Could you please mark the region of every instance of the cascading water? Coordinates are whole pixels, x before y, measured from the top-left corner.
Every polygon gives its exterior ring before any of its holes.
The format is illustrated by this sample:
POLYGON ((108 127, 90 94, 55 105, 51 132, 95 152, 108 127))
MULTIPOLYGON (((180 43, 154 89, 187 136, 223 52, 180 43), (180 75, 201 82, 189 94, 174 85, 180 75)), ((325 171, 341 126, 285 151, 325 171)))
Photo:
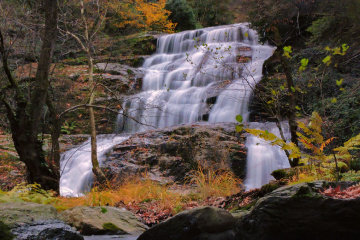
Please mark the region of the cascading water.
MULTIPOLYGON (((222 122, 235 122, 235 116, 239 114, 243 115, 245 121, 249 119, 248 104, 253 87, 262 77, 262 66, 265 60, 272 55, 274 48, 267 45, 262 45, 258 43, 256 32, 250 29, 247 24, 235 24, 233 25, 209 28, 183 32, 164 36, 158 39, 157 53, 147 59, 142 67, 146 73, 143 79, 142 92, 126 100, 124 105, 126 114, 137 121, 133 121, 129 118, 124 119, 119 113, 118 126, 125 126, 125 131, 131 133, 143 131, 170 126, 201 121, 208 121, 213 123, 222 122)), ((63 196, 69 192, 77 194, 87 188, 92 180, 90 153, 78 153, 73 149, 63 155, 62 167, 61 190, 63 196), (72 155, 71 159, 67 164, 63 163, 72 155)), ((252 162, 261 157, 259 151, 262 144, 258 144, 251 136, 247 142, 249 153, 255 149, 254 157, 248 157, 248 171, 247 186, 258 187, 257 183, 253 183, 252 162)), ((270 176, 270 171, 283 167, 281 154, 278 149, 268 146, 260 151, 273 152, 267 155, 278 160, 278 164, 272 163, 261 174, 270 176)), ((118 141, 106 145, 106 149, 111 149, 118 141)), ((266 180, 261 180, 260 184, 264 184, 266 180)), ((84 148, 91 148, 85 144, 84 148)))
MULTIPOLYGON (((270 182, 269 181, 274 179, 270 174, 272 171, 283 168, 289 168, 290 166, 287 156, 283 150, 276 146, 272 146, 265 141, 257 137, 248 134, 245 144, 247 148, 247 175, 245 181, 245 186, 246 190, 258 188, 270 182)), ((250 123, 250 128, 265 130, 278 136, 280 136, 279 130, 275 123, 271 123, 250 123)), ((282 124, 282 128, 285 134, 285 138, 290 139, 290 132, 286 124, 282 124)))
MULTIPOLYGON (((143 81, 142 92, 136 98, 132 97, 125 105, 127 114, 139 121, 157 128, 201 121, 209 119, 210 122, 234 122, 237 114, 247 114, 247 105, 252 88, 261 77, 262 63, 272 55, 273 48, 258 44, 256 32, 248 28, 247 24, 236 24, 232 25, 183 32, 162 37, 158 41, 157 53, 145 61, 143 68, 147 71, 143 81), (241 56, 252 60, 248 63, 238 63, 241 56), (210 102, 217 98, 215 105, 211 110, 210 102)), ((130 120, 125 120, 125 130, 129 132, 136 132, 152 129, 147 126, 142 125, 130 120)))
MULTIPOLYGON (((62 154, 61 159, 61 170, 60 193, 61 196, 78 196, 82 193, 90 190, 91 185, 93 178, 91 158, 91 150, 90 139, 79 146, 72 149, 62 154)), ((98 160, 100 164, 106 158, 106 153, 110 151, 115 145, 120 143, 128 139, 128 136, 112 135, 99 135, 97 138, 97 152, 98 160)))

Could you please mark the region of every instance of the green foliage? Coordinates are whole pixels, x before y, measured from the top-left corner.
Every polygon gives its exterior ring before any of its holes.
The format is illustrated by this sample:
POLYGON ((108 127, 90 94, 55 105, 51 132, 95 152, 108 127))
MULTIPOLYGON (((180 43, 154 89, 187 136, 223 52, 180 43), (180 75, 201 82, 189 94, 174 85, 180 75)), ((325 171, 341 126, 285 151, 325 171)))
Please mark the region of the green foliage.
POLYGON ((305 58, 304 57, 301 61, 301 66, 299 68, 300 73, 301 72, 305 70, 309 62, 309 60, 305 58))
POLYGON ((196 28, 196 20, 195 15, 193 10, 189 4, 186 0, 169 0, 166 4, 165 9, 170 11, 172 13, 169 15, 169 19, 174 23, 177 23, 175 30, 178 31, 191 30, 196 28))
MULTIPOLYGON (((332 154, 325 154, 325 148, 336 138, 332 137, 326 140, 325 141, 322 132, 322 126, 323 122, 320 116, 317 112, 313 112, 310 123, 306 126, 303 122, 298 122, 298 126, 301 132, 297 132, 300 141, 306 149, 310 150, 310 153, 301 151, 296 145, 291 142, 289 143, 285 142, 274 134, 263 130, 246 128, 245 131, 268 142, 271 146, 278 146, 289 153, 288 155, 289 159, 301 158, 301 162, 306 165, 309 166, 312 173, 316 179, 322 179, 333 180, 334 176, 338 180, 340 171, 346 171, 348 168, 348 164, 354 157, 351 153, 351 151, 360 149, 358 146, 360 145, 360 134, 346 141, 343 146, 331 149, 332 154), (312 169, 313 165, 317 167, 317 169, 312 169)), ((276 179, 285 177, 286 173, 281 170, 273 172, 274 176, 276 179)))
POLYGON ((276 170, 271 173, 272 176, 277 180, 283 179, 283 178, 287 177, 287 173, 282 169, 278 169, 280 170, 276 170))
POLYGON ((105 214, 106 213, 108 212, 107 208, 103 207, 101 207, 101 212, 105 214))
POLYGON ((76 127, 76 123, 75 122, 71 122, 70 125, 66 120, 65 122, 61 128, 61 132, 66 134, 70 134, 76 127))
POLYGON ((229 10, 231 5, 231 0, 224 0, 220 1, 216 0, 188 0, 189 3, 194 10, 196 16, 196 20, 201 26, 206 27, 212 26, 223 25, 231 23, 233 16, 229 10))
POLYGON ((359 0, 344 0, 340 3, 339 1, 333 0, 329 0, 318 5, 318 10, 317 14, 319 17, 308 27, 307 31, 311 33, 312 35, 309 42, 314 43, 318 43, 324 41, 332 40, 334 42, 346 41, 347 42, 354 42, 354 36, 359 35, 360 29, 359 25, 356 23, 360 21, 360 7, 359 0))
POLYGON ((323 17, 318 19, 312 22, 312 24, 308 29, 307 27, 307 31, 311 33, 312 35, 309 41, 312 42, 316 42, 320 40, 327 32, 332 25, 334 21, 334 18, 330 16, 325 16, 323 17))
POLYGON ((290 46, 286 46, 283 48, 284 52, 284 56, 288 58, 291 58, 290 53, 292 53, 292 47, 290 46))

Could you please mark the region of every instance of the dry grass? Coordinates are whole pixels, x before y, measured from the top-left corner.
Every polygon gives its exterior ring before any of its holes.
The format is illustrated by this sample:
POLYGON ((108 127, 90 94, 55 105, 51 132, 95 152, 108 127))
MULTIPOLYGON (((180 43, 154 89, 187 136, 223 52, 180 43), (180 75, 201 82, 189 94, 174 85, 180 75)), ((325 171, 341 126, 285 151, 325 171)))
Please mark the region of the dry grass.
POLYGON ((176 193, 169 191, 168 187, 150 180, 141 180, 139 176, 128 180, 121 186, 114 189, 108 188, 101 190, 97 187, 94 188, 88 193, 85 196, 74 198, 59 197, 57 202, 54 203, 55 207, 60 211, 77 206, 114 206, 120 202, 126 205, 132 202, 139 202, 139 203, 153 200, 157 200, 161 208, 170 208, 179 205, 184 198, 180 193, 176 193))
POLYGON ((223 197, 232 195, 239 192, 241 189, 241 180, 234 175, 234 173, 224 170, 216 170, 218 171, 210 170, 205 170, 200 168, 192 173, 192 177, 190 181, 194 184, 196 184, 200 193, 201 198, 204 199, 211 197, 223 197))

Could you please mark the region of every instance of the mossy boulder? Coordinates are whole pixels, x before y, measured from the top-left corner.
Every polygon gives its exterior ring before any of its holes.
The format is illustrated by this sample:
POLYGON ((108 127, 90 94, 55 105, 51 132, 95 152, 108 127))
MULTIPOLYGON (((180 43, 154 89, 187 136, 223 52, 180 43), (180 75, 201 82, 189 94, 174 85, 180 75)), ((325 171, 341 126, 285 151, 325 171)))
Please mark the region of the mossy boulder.
POLYGON ((224 210, 212 207, 203 207, 189 210, 182 212, 167 220, 153 227, 142 234, 138 239, 139 240, 181 240, 199 240, 203 239, 220 240, 231 240, 235 239, 234 227, 235 219, 230 213, 224 210))
POLYGON ((68 223, 85 235, 96 235, 107 234, 111 235, 116 234, 137 234, 141 233, 147 229, 147 226, 140 222, 134 214, 128 211, 119 208, 111 207, 107 207, 76 207, 65 211, 61 213, 61 218, 68 223))
POLYGON ((0 240, 10 240, 14 238, 20 240, 44 239, 49 240, 69 239, 76 240, 83 240, 82 236, 68 225, 66 225, 63 221, 59 220, 57 211, 53 206, 27 202, 13 202, 9 203, 0 203, 0 240))
MULTIPOLYGON (((236 231, 237 239, 247 240, 294 239, 356 239, 360 234, 360 198, 354 199, 336 199, 329 197, 323 196, 319 191, 332 184, 324 181, 309 183, 303 183, 291 186, 282 187, 268 194, 264 197, 258 200, 250 213, 244 214, 237 217, 236 231)), ((350 186, 349 183, 335 183, 331 186, 339 185, 343 187, 350 186)))
POLYGON ((4 222, 8 226, 12 228, 24 224, 30 224, 37 221, 54 220, 58 219, 57 214, 57 210, 53 206, 49 205, 44 205, 35 203, 27 202, 14 202, 10 203, 0 203, 0 221, 4 222))

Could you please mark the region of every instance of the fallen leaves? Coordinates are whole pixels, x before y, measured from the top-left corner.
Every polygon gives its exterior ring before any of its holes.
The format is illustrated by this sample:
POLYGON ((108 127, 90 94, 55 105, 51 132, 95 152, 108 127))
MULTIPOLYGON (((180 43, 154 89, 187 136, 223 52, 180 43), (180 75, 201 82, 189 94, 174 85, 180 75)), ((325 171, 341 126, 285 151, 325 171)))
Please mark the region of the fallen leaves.
POLYGON ((335 188, 333 188, 331 187, 325 190, 320 192, 322 194, 326 196, 338 199, 354 199, 360 197, 360 184, 353 186, 347 188, 343 190, 341 190, 340 186, 338 186, 335 188))

